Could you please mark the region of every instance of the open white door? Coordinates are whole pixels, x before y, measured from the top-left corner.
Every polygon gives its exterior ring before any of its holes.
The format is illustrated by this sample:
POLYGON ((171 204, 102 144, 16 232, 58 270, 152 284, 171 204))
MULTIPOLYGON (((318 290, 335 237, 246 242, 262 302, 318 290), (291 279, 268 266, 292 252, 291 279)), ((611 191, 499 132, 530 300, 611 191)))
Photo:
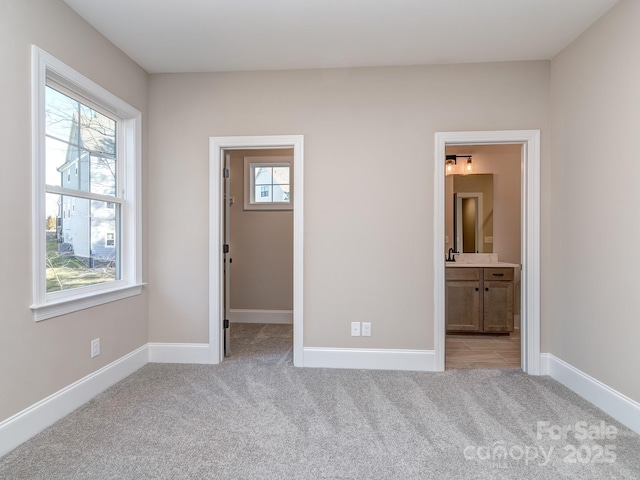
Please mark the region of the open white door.
POLYGON ((232 260, 230 256, 230 208, 231 204, 230 183, 230 154, 225 152, 224 157, 224 231, 223 257, 224 291, 224 319, 223 324, 224 346, 224 356, 229 358, 231 351, 231 343, 230 339, 231 335, 230 328, 230 286, 231 266, 232 260))

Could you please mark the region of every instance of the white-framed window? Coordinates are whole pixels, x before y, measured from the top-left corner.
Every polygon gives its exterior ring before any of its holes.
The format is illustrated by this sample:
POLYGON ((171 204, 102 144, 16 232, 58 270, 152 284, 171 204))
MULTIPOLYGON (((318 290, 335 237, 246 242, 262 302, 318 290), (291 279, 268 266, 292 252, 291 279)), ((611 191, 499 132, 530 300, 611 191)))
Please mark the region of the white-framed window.
POLYGON ((244 210, 293 210, 293 180, 292 157, 244 157, 244 210))
POLYGON ((115 246, 115 232, 107 232, 105 236, 105 246, 107 247, 114 248, 115 246))
POLYGON ((35 320, 42 320, 139 294, 142 287, 141 270, 141 211, 140 207, 141 115, 139 111, 39 48, 32 46, 33 227, 33 310, 35 320), (47 231, 45 219, 57 218, 55 231, 47 231))

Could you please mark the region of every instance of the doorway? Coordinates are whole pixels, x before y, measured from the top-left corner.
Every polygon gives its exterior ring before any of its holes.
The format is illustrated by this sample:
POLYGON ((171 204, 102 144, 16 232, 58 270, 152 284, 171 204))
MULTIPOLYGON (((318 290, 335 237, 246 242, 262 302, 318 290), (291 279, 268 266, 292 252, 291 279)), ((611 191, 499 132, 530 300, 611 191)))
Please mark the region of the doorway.
POLYGON ((293 296, 293 199, 295 195, 293 181, 293 148, 283 149, 241 149, 224 150, 225 166, 223 199, 224 205, 224 235, 223 258, 225 322, 223 326, 224 357, 251 356, 251 352, 259 352, 262 345, 271 344, 277 339, 281 349, 285 349, 284 359, 292 352, 293 296))
MULTIPOLYGON (((225 352, 225 329, 229 315, 230 301, 225 298, 225 265, 231 265, 231 258, 225 247, 225 208, 224 196, 227 153, 238 150, 259 150, 290 149, 293 154, 293 174, 292 178, 295 191, 293 195, 293 358, 294 366, 303 366, 303 304, 303 192, 304 188, 303 137, 298 135, 288 136, 220 137, 210 137, 210 149, 209 246, 209 345, 210 363, 219 363, 223 360, 225 352)), ((258 191, 262 192, 264 185, 260 184, 258 191)), ((245 201, 237 199, 238 204, 245 201)))
POLYGON ((445 248, 445 150, 447 146, 489 145, 502 144, 517 144, 522 146, 521 165, 521 240, 521 330, 521 364, 524 372, 534 375, 540 374, 540 204, 540 130, 519 131, 439 132, 435 135, 434 173, 434 336, 435 370, 443 372, 445 365, 445 266, 443 259, 445 248))
POLYGON ((464 169, 448 169, 445 181, 445 251, 454 250, 450 255, 459 261, 445 262, 445 368, 521 368, 520 306, 521 224, 521 169, 522 145, 517 144, 446 146, 447 158, 468 158, 464 169))

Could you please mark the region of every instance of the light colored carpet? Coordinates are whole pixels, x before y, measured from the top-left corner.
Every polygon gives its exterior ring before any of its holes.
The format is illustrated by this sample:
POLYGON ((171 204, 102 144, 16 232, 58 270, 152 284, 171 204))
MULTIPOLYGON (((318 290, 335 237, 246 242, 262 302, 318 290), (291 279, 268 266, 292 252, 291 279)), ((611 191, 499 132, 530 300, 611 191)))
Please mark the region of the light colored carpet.
POLYGON ((530 377, 516 370, 451 370, 440 373, 428 373, 294 368, 291 363, 291 328, 284 325, 234 325, 234 357, 217 366, 161 364, 147 365, 0 460, 0 478, 5 479, 481 479, 640 479, 640 437, 548 377, 530 377), (572 431, 562 440, 536 435, 537 422, 549 422, 549 426, 610 425, 618 429, 614 439, 577 440, 572 431), (551 453, 546 465, 540 449, 551 453))

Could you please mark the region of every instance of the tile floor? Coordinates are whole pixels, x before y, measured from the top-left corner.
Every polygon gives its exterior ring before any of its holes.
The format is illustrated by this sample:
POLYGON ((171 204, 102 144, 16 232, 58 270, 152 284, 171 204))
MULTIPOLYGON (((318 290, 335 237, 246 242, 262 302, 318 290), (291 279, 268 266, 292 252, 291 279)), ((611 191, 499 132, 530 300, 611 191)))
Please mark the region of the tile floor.
POLYGON ((518 330, 508 335, 474 334, 446 334, 445 355, 445 368, 449 369, 462 368, 521 368, 521 338, 518 330))

